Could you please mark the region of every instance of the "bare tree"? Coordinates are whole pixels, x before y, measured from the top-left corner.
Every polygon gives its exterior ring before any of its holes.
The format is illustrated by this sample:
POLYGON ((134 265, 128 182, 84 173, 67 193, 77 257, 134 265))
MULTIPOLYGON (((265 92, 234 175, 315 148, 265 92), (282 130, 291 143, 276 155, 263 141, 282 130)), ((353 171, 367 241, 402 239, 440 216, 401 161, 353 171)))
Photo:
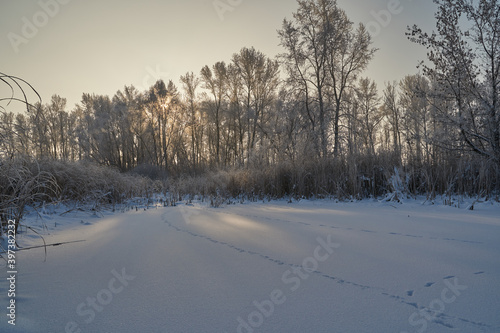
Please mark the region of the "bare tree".
POLYGON ((403 130, 406 140, 409 156, 419 165, 422 163, 424 156, 429 163, 430 155, 430 143, 432 134, 430 126, 431 122, 429 99, 429 83, 427 79, 420 75, 407 75, 400 83, 401 92, 399 99, 403 114, 403 130))
POLYGON ((220 162, 220 153, 221 131, 221 123, 223 102, 224 102, 226 91, 226 87, 227 67, 225 62, 218 62, 211 68, 206 66, 201 69, 201 79, 204 85, 203 88, 207 89, 213 99, 211 107, 215 125, 215 149, 216 157, 215 162, 217 166, 220 162))
POLYGON ((200 152, 196 149, 200 146, 197 143, 197 130, 199 126, 199 108, 197 99, 197 95, 196 91, 200 83, 200 79, 192 73, 187 73, 183 76, 181 76, 181 80, 185 94, 185 102, 188 113, 188 127, 190 128, 191 150, 191 160, 192 168, 195 169, 197 168, 199 161, 199 156, 200 152))
POLYGON ((258 51, 253 48, 243 48, 240 52, 233 55, 233 63, 241 80, 241 87, 244 98, 245 107, 247 114, 247 153, 249 154, 255 147, 258 138, 257 133, 265 134, 264 124, 263 117, 264 119, 266 109, 270 107, 275 99, 275 96, 278 85, 278 79, 279 67, 278 62, 267 58, 263 53, 258 51))
POLYGON ((385 89, 383 93, 383 98, 382 111, 385 115, 387 120, 390 125, 390 130, 392 133, 392 137, 393 149, 395 154, 398 159, 398 164, 401 163, 401 136, 400 127, 401 115, 398 98, 397 87, 396 81, 391 83, 387 83, 385 89))
POLYGON ((116 92, 112 100, 113 104, 113 111, 116 115, 117 125, 117 130, 119 134, 120 158, 121 171, 125 171, 137 166, 140 160, 139 155, 138 143, 139 139, 134 131, 134 126, 141 126, 142 120, 140 117, 140 110, 139 106, 140 100, 138 90, 133 86, 125 86, 123 89, 116 92))
POLYGON ((327 66, 327 59, 329 52, 328 36, 329 19, 339 11, 334 1, 327 0, 299 1, 299 8, 293 15, 293 21, 285 19, 282 25, 282 29, 278 31, 281 46, 285 47, 286 53, 280 55, 281 60, 287 70, 289 77, 288 81, 292 86, 296 86, 304 97, 304 109, 311 124, 311 128, 315 136, 314 140, 318 154, 327 156, 327 128, 326 91, 328 75, 327 66))
POLYGON ((367 78, 361 78, 358 86, 355 90, 359 112, 358 114, 359 118, 358 122, 361 124, 361 132, 359 133, 363 139, 367 152, 373 156, 375 155, 375 142, 376 130, 383 118, 383 113, 380 112, 379 105, 380 99, 378 95, 376 83, 367 78))
POLYGON ((416 26, 411 27, 407 34, 410 40, 429 48, 428 57, 430 65, 423 64, 424 73, 439 85, 436 93, 446 100, 454 100, 453 105, 444 104, 451 108, 438 110, 449 119, 459 131, 463 141, 470 150, 480 155, 499 162, 500 158, 500 9, 499 0, 435 0, 439 10, 435 13, 437 30, 430 34, 423 31, 416 26), (462 20, 466 20, 466 25, 462 24, 462 20))
POLYGON ((295 21, 284 20, 282 29, 278 31, 281 44, 287 51, 281 58, 287 69, 291 81, 299 87, 306 99, 305 108, 312 125, 313 130, 319 130, 319 147, 320 155, 326 156, 328 152, 328 129, 329 119, 333 120, 333 132, 334 136, 333 149, 334 156, 338 156, 340 144, 340 122, 343 98, 347 90, 357 78, 358 74, 364 70, 375 53, 377 49, 371 48, 372 40, 365 27, 361 23, 356 30, 353 24, 348 18, 344 10, 338 7, 336 0, 298 0, 299 8, 293 16, 295 21))
POLYGON ((340 132, 339 127, 341 115, 343 96, 359 75, 369 64, 377 50, 371 47, 372 41, 371 37, 363 24, 361 24, 354 30, 353 23, 348 20, 344 11, 340 11, 339 19, 334 22, 333 26, 330 26, 331 33, 330 42, 331 48, 328 59, 328 68, 330 76, 330 81, 334 104, 333 126, 334 136, 334 156, 338 156, 340 145, 340 132))
POLYGON ((246 124, 245 107, 243 104, 244 97, 243 92, 242 81, 240 76, 238 67, 231 63, 228 67, 227 85, 228 83, 227 92, 227 96, 229 104, 228 115, 228 120, 233 132, 233 145, 232 149, 234 152, 235 157, 234 164, 240 166, 244 166, 245 152, 246 151, 244 141, 247 128, 246 124))

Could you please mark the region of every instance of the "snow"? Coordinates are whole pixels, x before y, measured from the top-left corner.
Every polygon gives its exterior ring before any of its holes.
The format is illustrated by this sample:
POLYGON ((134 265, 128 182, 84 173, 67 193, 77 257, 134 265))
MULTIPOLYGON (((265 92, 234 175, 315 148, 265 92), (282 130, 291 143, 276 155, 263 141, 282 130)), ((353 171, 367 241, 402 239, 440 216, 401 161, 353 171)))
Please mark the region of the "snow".
MULTIPOLYGON (((85 240, 81 242, 48 247, 46 261, 43 248, 17 251, 16 304, 16 326, 7 324, 7 267, 2 268, 0 288, 3 317, 0 321, 0 332, 322 332, 500 332, 500 204, 476 203, 474 211, 407 200, 403 204, 372 201, 341 203, 303 200, 289 204, 284 201, 230 205, 220 208, 210 208, 204 203, 132 210, 98 218, 80 211, 62 215, 46 213, 42 222, 33 215, 29 218, 33 225, 43 225, 46 244, 85 240)), ((42 243, 39 237, 29 232, 18 239, 22 246, 34 246, 42 243)))

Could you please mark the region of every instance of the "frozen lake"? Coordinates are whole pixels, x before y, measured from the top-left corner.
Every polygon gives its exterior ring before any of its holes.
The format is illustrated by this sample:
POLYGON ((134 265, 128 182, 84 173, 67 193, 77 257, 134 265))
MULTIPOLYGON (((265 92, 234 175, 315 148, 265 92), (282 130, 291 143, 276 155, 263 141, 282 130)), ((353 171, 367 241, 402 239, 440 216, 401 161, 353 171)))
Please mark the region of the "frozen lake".
MULTIPOLYGON (((17 252, 16 326, 8 325, 4 313, 0 325, 0 332, 360 332, 500 332, 500 209, 499 205, 481 204, 473 211, 442 206, 408 202, 402 205, 366 201, 354 203, 335 203, 328 201, 303 201, 291 204, 280 201, 271 203, 252 203, 215 209, 199 204, 127 212, 52 229, 46 239, 47 243, 81 240, 85 242, 49 247, 46 263, 43 248, 17 252)), ((7 313, 8 280, 4 277, 0 283, 3 312, 7 313)), ((64 225, 64 218, 58 217, 54 221, 64 225)))

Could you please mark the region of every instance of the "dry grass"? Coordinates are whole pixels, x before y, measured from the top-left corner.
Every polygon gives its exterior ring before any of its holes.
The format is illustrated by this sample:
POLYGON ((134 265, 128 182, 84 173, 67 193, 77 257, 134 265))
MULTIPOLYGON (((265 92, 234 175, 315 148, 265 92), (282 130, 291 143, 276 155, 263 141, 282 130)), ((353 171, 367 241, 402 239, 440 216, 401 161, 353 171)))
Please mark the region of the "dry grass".
POLYGON ((80 162, 65 162, 50 160, 38 161, 27 158, 19 158, 0 161, 0 219, 2 223, 1 233, 9 219, 16 221, 16 229, 23 216, 27 206, 35 206, 45 203, 72 201, 95 208, 101 204, 115 204, 132 197, 149 197, 153 192, 162 190, 154 187, 155 183, 149 179, 135 175, 127 175, 110 168, 101 167, 90 163, 80 162))

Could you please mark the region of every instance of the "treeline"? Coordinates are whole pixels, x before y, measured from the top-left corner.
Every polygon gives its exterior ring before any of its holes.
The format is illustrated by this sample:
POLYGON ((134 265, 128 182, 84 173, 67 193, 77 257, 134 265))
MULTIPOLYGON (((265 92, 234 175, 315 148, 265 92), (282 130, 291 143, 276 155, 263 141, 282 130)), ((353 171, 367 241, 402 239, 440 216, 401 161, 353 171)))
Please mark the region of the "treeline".
POLYGON ((196 172, 212 167, 246 166, 255 151, 265 152, 275 138, 274 128, 280 114, 276 111, 279 80, 279 64, 254 49, 244 49, 234 56, 233 63, 226 65, 223 61, 203 68, 199 76, 189 73, 181 78, 181 90, 172 82, 157 81, 148 91, 142 92, 130 85, 111 97, 99 95, 83 94, 81 103, 73 110, 67 111, 65 99, 55 95, 48 104, 38 104, 27 114, 2 113, 4 139, 2 150, 6 156, 29 155, 39 159, 50 158, 68 161, 89 160, 105 165, 115 167, 124 172, 140 167, 150 166, 169 175, 177 175, 187 172, 196 172))
POLYGON ((246 195, 275 197, 332 196, 343 198, 377 196, 396 191, 412 194, 427 194, 431 197, 441 194, 498 196, 500 188, 500 44, 498 15, 500 11, 498 1, 482 1, 470 6, 466 0, 438 0, 437 33, 429 35, 414 26, 407 34, 410 40, 430 48, 428 64, 422 67, 422 74, 405 76, 400 82, 391 82, 380 88, 369 78, 363 77, 363 72, 376 54, 370 35, 363 25, 354 25, 334 0, 300 0, 292 19, 284 21, 278 37, 284 52, 274 60, 253 48, 245 48, 234 54, 228 63, 222 61, 202 68, 197 74, 190 72, 181 77, 179 83, 158 81, 145 92, 128 85, 113 96, 83 94, 81 103, 71 110, 67 108, 65 99, 55 94, 49 103, 33 105, 25 115, 1 111, 0 143, 3 161, 22 156, 30 156, 38 160, 87 161, 159 179, 167 179, 169 185, 186 194, 207 193, 236 197, 246 195), (460 17, 467 19, 473 27, 466 32, 461 30, 460 17))

